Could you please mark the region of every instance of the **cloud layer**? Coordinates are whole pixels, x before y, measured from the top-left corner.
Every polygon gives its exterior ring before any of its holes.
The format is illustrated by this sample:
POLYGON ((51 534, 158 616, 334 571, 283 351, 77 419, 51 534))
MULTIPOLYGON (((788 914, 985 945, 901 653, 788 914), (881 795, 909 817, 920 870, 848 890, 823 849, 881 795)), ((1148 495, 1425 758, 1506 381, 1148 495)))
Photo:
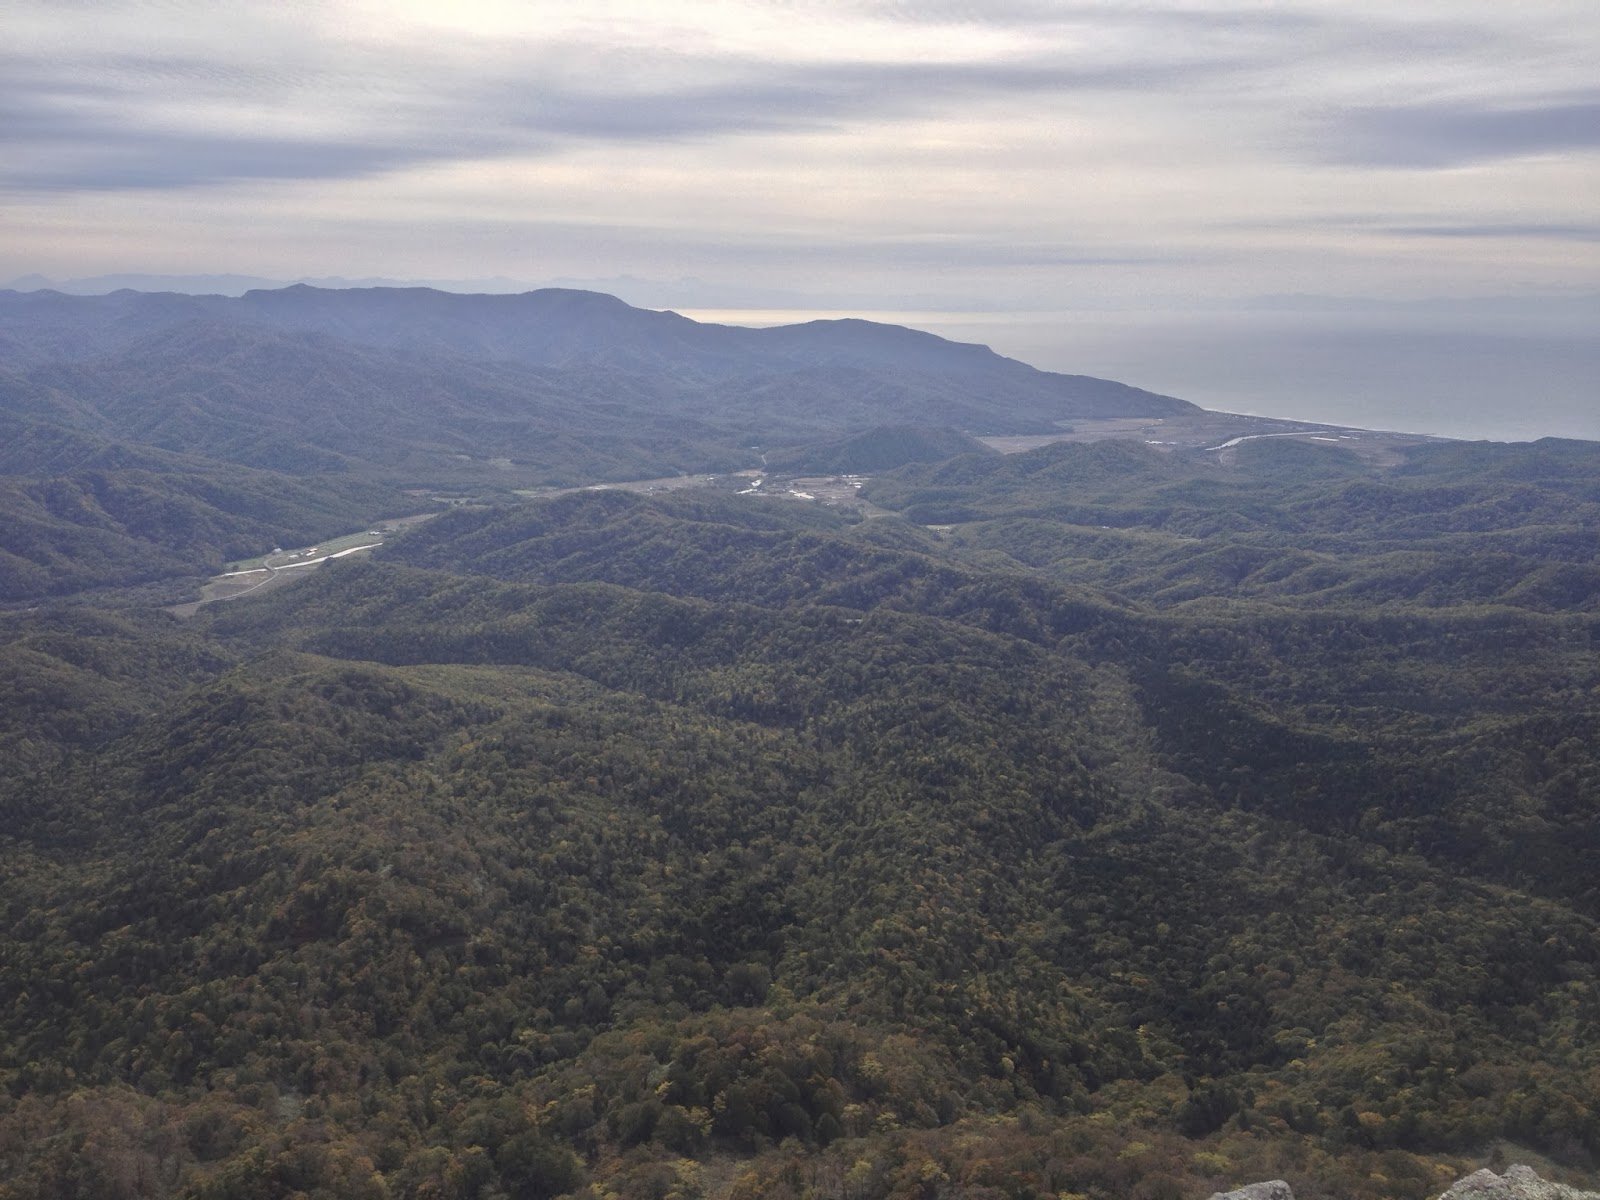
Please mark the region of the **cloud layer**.
POLYGON ((1200 298, 1319 287, 1356 294, 1581 288, 1597 269, 1594 204, 1600 177, 1599 13, 1588 0, 1374 4, 1325 0, 1144 4, 735 2, 539 4, 376 3, 84 2, 18 0, 0 61, 0 275, 131 270, 426 276, 691 273, 739 288, 781 272, 800 292, 826 278, 867 306, 916 294, 943 305, 1069 306, 1102 297, 1200 298))

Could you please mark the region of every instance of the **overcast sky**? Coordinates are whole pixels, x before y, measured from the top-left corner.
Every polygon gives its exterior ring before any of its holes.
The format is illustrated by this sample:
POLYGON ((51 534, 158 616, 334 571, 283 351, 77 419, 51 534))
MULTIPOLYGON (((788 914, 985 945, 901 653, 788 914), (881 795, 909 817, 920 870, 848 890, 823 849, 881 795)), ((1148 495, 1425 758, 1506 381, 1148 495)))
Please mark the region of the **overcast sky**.
POLYGON ((1561 295, 1596 290, 1600 254, 1600 5, 1591 0, 1288 0, 1276 3, 822 2, 515 2, 10 0, 0 21, 0 280, 36 271, 59 278, 123 271, 422 278, 697 277, 736 305, 762 289, 864 308, 1052 309, 1178 305, 1288 292, 1399 299, 1454 295, 1561 295))

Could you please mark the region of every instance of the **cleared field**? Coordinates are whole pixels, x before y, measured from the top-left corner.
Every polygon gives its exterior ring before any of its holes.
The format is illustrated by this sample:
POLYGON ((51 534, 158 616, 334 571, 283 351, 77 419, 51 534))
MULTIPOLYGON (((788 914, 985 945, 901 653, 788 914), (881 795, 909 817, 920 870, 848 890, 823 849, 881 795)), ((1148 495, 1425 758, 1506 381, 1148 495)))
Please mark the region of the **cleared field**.
POLYGON ((310 546, 289 550, 276 549, 263 555, 230 563, 227 569, 228 574, 271 568, 279 569, 301 565, 335 556, 357 549, 367 549, 382 544, 385 538, 437 515, 434 511, 384 520, 376 523, 368 529, 337 536, 310 546))
POLYGON ((289 567, 325 558, 348 550, 371 547, 382 544, 383 538, 379 531, 372 530, 344 535, 307 547, 291 550, 277 550, 263 555, 229 564, 228 571, 230 573, 289 567))
POLYGON ((1325 441, 1331 440, 1382 467, 1400 462, 1400 451, 1407 447, 1440 440, 1422 435, 1369 430, 1210 411, 1165 418, 1072 419, 1060 433, 1011 436, 979 436, 979 441, 1005 454, 1018 453, 1056 442, 1093 442, 1112 439, 1138 440, 1162 450, 1217 450, 1225 463, 1231 461, 1230 454, 1241 442, 1262 437, 1294 437, 1325 441))
MULTIPOLYGON (((616 490, 648 494, 685 488, 712 486, 720 476, 710 474, 696 474, 627 481, 604 482, 571 487, 518 489, 514 494, 534 499, 565 495, 585 491, 616 490)), ((740 476, 749 472, 739 472, 740 476)))
POLYGON ((275 588, 309 573, 309 569, 330 559, 371 550, 383 544, 384 540, 436 515, 430 512, 383 520, 366 529, 324 540, 314 545, 290 550, 275 549, 267 554, 229 564, 228 569, 203 584, 199 599, 167 608, 169 612, 182 617, 192 616, 203 605, 275 588))

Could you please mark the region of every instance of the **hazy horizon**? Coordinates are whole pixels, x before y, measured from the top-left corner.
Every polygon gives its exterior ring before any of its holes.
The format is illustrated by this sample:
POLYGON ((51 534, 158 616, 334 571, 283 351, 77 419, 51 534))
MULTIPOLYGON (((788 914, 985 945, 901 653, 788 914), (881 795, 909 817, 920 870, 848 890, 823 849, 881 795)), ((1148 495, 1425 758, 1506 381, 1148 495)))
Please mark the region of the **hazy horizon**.
POLYGON ((430 280, 495 291, 535 282, 584 281, 646 307, 1006 314, 999 342, 1049 368, 1111 375, 1211 402, 1289 412, 1309 403, 1393 415, 1390 424, 1483 429, 1498 395, 1555 430, 1589 429, 1578 408, 1593 395, 1594 342, 1563 327, 1571 299, 1600 292, 1600 9, 1588 0, 1452 0, 1170 0, 1156 4, 902 4, 881 0, 687 0, 669 8, 631 0, 564 6, 469 0, 450 6, 353 0, 267 6, 208 0, 18 0, 7 14, 0 166, 0 278, 229 272, 262 279, 430 280), (1400 312, 1388 325, 1417 342, 1400 347, 1379 321, 1302 322, 1297 296, 1341 313, 1400 312), (1475 296, 1517 311, 1511 333, 1456 303, 1475 296), (1141 357, 1140 337, 1166 349, 1141 357))
POLYGON ((694 318, 752 326, 856 314, 918 328, 958 341, 976 342, 1041 369, 1113 379, 1220 411, 1467 439, 1529 441, 1548 436, 1600 440, 1600 406, 1593 381, 1600 378, 1600 336, 1573 321, 1512 330, 1490 320, 1448 323, 1429 313, 1408 319, 1391 313, 1212 311, 1027 313, 1023 314, 734 310, 679 310, 694 318))
MULTIPOLYGON (((1162 310, 978 311, 790 305, 707 305, 668 303, 675 298, 716 297, 717 291, 695 281, 664 282, 627 278, 499 282, 501 293, 564 285, 606 291, 642 308, 671 309, 699 321, 756 326, 852 317, 914 327, 957 341, 980 343, 1041 369, 1112 379, 1223 411, 1468 439, 1526 441, 1548 436, 1600 440, 1600 408, 1594 383, 1600 373, 1600 296, 1571 296, 1540 303, 1514 297, 1461 297, 1385 307, 1342 297, 1260 297, 1236 309, 1170 307, 1162 310)), ((220 274, 195 278, 132 276, 80 280, 80 292, 102 294, 115 284, 142 290, 189 290, 206 280, 231 281, 234 296, 253 286, 289 286, 289 282, 220 274)), ((427 286, 456 291, 494 281, 313 280, 323 286, 427 286)))
POLYGON ((1600 48, 1600 11, 1585 0, 1533 0, 1511 7, 1484 0, 1175 0, 1163 5, 877 3, 872 0, 689 0, 669 8, 627 0, 573 7, 472 0, 449 6, 345 0, 277 7, 194 0, 95 0, 79 5, 20 0, 8 11, 0 190, 0 277, 229 269, 245 274, 431 278, 697 277, 719 287, 835 294, 850 306, 1046 310, 1113 302, 1125 308, 1309 291, 1388 299, 1593 288, 1600 273, 1600 97, 1592 67, 1600 48))

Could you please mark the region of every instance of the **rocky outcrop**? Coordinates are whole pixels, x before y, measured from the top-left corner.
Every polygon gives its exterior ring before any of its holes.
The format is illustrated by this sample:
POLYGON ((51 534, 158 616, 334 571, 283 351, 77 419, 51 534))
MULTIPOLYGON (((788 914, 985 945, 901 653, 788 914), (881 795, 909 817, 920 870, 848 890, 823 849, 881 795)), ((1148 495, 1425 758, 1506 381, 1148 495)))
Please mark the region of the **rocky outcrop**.
MULTIPOLYGON (((1438 1200, 1600 1200, 1600 1192, 1583 1190, 1543 1180, 1529 1166, 1513 1165, 1501 1176, 1488 1169, 1480 1170, 1461 1180, 1440 1196, 1438 1200)), ((1234 1191, 1214 1193, 1208 1200, 1295 1200, 1290 1186, 1281 1180, 1250 1184, 1234 1191)))
POLYGON ((1488 1169, 1480 1170, 1459 1181, 1441 1196, 1439 1200, 1600 1200, 1600 1192, 1582 1190, 1543 1180, 1529 1166, 1513 1165, 1501 1176, 1488 1169))
POLYGON ((1282 1179, 1251 1184, 1239 1189, 1225 1193, 1215 1193, 1209 1200, 1295 1200, 1289 1184, 1282 1179))

